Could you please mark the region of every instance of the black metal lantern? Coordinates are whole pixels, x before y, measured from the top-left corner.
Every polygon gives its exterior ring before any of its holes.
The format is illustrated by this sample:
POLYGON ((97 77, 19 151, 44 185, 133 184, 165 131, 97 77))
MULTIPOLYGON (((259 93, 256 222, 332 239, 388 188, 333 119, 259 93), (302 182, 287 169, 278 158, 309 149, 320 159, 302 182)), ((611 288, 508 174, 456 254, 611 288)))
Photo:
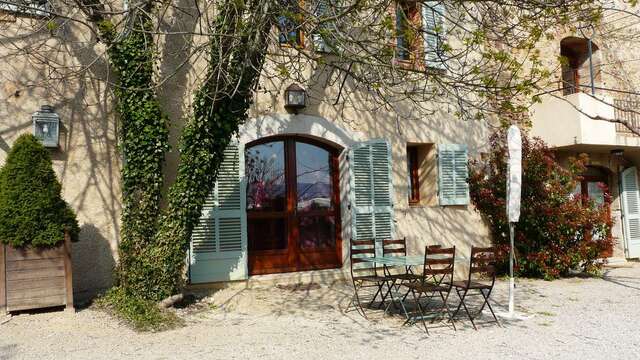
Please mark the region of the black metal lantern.
POLYGON ((306 108, 306 94, 305 90, 296 84, 291 84, 285 91, 285 108, 293 111, 296 113, 301 109, 306 108))
POLYGON ((40 110, 36 112, 32 115, 33 127, 33 135, 39 139, 45 147, 57 148, 59 143, 59 135, 60 119, 59 115, 55 113, 52 106, 48 105, 42 105, 40 110))

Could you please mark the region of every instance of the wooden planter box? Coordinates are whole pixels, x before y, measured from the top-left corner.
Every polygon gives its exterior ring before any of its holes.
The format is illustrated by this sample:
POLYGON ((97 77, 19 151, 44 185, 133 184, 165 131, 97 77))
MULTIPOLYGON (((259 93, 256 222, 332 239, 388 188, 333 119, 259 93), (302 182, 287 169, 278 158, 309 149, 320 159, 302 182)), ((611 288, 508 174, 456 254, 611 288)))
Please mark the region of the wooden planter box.
POLYGON ((66 233, 64 242, 56 247, 45 249, 17 249, 7 245, 0 245, 0 312, 7 312, 50 307, 59 306, 66 306, 66 310, 73 310, 73 298, 70 237, 66 233))

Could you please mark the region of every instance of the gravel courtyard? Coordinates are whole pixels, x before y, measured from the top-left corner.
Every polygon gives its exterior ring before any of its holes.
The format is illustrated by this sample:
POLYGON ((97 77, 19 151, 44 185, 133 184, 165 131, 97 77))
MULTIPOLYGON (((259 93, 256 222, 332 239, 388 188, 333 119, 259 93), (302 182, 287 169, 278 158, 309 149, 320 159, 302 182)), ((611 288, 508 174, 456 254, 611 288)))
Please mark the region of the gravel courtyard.
MULTIPOLYGON (((379 312, 369 312, 371 319, 366 320, 353 311, 344 314, 350 295, 348 286, 308 286, 296 289, 289 286, 275 286, 247 289, 226 289, 181 312, 187 323, 185 327, 160 333, 135 333, 100 311, 89 308, 74 313, 52 312, 19 315, 0 319, 0 359, 112 359, 116 358, 193 359, 411 359, 426 358, 481 359, 640 359, 640 266, 606 269, 602 278, 571 278, 552 282, 519 280, 517 301, 520 310, 531 317, 521 321, 503 321, 503 328, 488 323, 475 332, 467 321, 458 322, 458 332, 446 327, 433 328, 429 337, 419 326, 403 327, 399 316, 384 316, 379 312)), ((499 281, 494 296, 497 311, 502 310, 507 298, 507 282, 499 281)))

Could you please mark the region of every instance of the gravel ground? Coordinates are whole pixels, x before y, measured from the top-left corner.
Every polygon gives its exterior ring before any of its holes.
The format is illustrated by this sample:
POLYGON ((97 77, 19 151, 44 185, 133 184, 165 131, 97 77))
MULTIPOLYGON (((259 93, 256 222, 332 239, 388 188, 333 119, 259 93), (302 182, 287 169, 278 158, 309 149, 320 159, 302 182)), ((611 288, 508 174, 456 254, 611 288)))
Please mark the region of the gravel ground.
MULTIPOLYGON (((369 311, 370 319, 366 320, 354 311, 343 313, 349 301, 349 288, 343 285, 325 286, 310 286, 294 289, 287 287, 270 287, 246 289, 227 288, 180 312, 187 322, 186 327, 160 333, 135 333, 102 312, 88 308, 75 313, 49 312, 14 316, 0 326, 0 359, 112 359, 116 358, 249 359, 416 359, 420 358, 485 359, 640 359, 640 265, 631 267, 607 269, 603 278, 572 278, 551 282, 522 280, 518 282, 517 302, 519 310, 531 317, 518 321, 503 321, 503 327, 485 323, 475 332, 467 321, 458 321, 458 332, 444 326, 431 328, 430 337, 418 326, 403 326, 400 315, 383 315, 378 311, 369 311)), ((503 310, 507 296, 507 282, 499 281, 494 294, 496 310, 503 310)))

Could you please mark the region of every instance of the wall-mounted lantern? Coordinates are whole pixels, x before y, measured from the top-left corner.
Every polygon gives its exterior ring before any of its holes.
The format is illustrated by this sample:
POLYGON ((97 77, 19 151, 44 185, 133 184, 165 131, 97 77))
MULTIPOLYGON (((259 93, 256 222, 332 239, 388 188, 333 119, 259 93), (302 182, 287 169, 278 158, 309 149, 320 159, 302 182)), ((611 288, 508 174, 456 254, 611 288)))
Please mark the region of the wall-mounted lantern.
POLYGON ((306 94, 305 90, 296 84, 291 84, 285 91, 285 108, 293 111, 297 114, 298 111, 306 107, 306 94))
POLYGON ((32 116, 33 126, 33 135, 39 139, 45 147, 57 148, 59 144, 59 140, 60 118, 58 114, 54 112, 53 106, 47 105, 42 105, 39 111, 35 112, 32 116))

